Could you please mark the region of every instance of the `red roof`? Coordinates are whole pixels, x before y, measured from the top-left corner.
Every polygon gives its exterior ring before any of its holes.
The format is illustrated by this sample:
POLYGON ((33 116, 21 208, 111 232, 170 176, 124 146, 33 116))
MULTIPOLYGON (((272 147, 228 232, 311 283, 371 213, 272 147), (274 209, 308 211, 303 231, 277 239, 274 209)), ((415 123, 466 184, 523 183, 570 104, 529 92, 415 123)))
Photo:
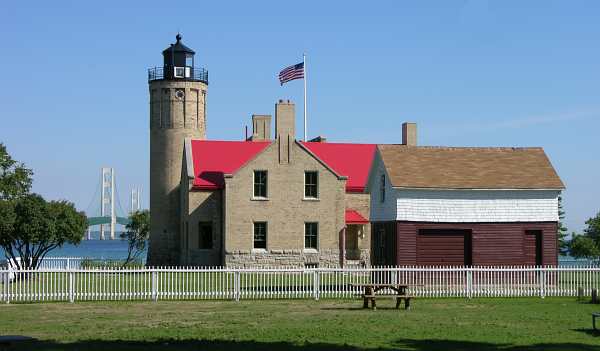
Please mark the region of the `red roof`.
POLYGON ((268 146, 271 142, 224 141, 192 140, 191 145, 193 158, 194 172, 194 176, 193 187, 197 189, 219 189, 224 187, 224 174, 233 174, 246 163, 268 146))
POLYGON ((355 210, 347 209, 345 211, 345 223, 348 224, 366 224, 370 222, 359 213, 355 210))
POLYGON ((366 186, 367 179, 376 149, 376 144, 362 144, 340 143, 316 142, 302 142, 303 145, 340 175, 348 177, 346 188, 346 192, 363 192, 366 186))

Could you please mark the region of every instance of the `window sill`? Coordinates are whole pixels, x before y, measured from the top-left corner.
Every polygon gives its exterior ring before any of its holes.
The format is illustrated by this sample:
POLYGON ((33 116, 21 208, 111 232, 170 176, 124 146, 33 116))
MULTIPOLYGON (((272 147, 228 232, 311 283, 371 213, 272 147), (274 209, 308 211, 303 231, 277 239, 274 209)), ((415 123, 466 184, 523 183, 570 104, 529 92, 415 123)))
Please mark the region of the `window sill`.
POLYGON ((301 200, 304 201, 317 201, 317 202, 321 200, 319 198, 315 198, 305 197, 301 200))
POLYGON ((252 254, 259 253, 264 254, 268 252, 267 249, 257 248, 253 248, 251 251, 252 254))
POLYGON ((312 253, 317 254, 319 251, 317 249, 309 248, 308 249, 306 248, 302 251, 305 253, 312 253))
POLYGON ((251 197, 250 201, 269 201, 269 198, 267 197, 251 197))

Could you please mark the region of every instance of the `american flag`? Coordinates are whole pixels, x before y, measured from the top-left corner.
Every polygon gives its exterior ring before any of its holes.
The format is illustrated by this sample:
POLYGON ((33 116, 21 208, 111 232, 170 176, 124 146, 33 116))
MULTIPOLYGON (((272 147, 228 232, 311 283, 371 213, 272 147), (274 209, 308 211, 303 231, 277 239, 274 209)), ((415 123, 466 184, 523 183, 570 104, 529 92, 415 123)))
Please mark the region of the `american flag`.
POLYGON ((280 72, 279 75, 280 84, 283 85, 283 84, 293 80, 300 79, 304 78, 304 62, 287 67, 280 72))

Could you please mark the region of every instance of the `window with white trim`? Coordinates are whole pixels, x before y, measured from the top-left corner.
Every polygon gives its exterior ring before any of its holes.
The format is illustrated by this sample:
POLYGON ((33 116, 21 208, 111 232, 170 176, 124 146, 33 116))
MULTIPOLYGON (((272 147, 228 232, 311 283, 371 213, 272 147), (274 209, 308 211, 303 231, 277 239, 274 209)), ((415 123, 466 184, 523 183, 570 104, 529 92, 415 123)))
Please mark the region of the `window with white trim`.
POLYGON ((263 170, 255 170, 254 173, 254 185, 253 196, 256 198, 267 198, 267 181, 268 177, 267 175, 267 171, 263 170))
POLYGON ((306 198, 310 198, 317 199, 318 197, 318 172, 316 171, 305 171, 305 182, 304 197, 306 198))
POLYGON ((256 249, 266 249, 267 247, 266 240, 267 242, 267 222, 254 222, 253 232, 253 248, 256 249))
POLYGON ((305 225, 305 249, 318 249, 318 223, 316 222, 306 222, 305 225))

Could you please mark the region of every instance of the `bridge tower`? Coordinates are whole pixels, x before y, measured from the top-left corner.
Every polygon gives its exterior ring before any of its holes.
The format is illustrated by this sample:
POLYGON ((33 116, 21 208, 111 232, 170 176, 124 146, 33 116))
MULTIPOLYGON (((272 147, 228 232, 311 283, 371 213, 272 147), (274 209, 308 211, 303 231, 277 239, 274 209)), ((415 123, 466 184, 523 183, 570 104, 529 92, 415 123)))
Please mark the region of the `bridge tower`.
MULTIPOLYGON (((114 241, 115 237, 116 216, 115 213, 115 195, 114 168, 103 167, 102 170, 101 183, 102 187, 101 192, 101 217, 106 217, 110 216, 110 239, 114 241)), ((100 223, 100 240, 105 240, 105 225, 100 223)))
POLYGON ((137 211, 141 210, 141 200, 140 202, 141 194, 141 189, 139 188, 132 188, 131 190, 130 203, 130 213, 133 213, 137 211))
POLYGON ((196 67, 194 58, 195 52, 183 44, 181 35, 177 33, 176 42, 163 51, 163 66, 148 69, 148 75, 150 102, 150 206, 151 218, 149 247, 147 261, 149 265, 174 265, 179 263, 180 218, 180 202, 179 187, 181 179, 185 138, 206 139, 206 94, 208 83, 208 73, 205 69, 196 67))

